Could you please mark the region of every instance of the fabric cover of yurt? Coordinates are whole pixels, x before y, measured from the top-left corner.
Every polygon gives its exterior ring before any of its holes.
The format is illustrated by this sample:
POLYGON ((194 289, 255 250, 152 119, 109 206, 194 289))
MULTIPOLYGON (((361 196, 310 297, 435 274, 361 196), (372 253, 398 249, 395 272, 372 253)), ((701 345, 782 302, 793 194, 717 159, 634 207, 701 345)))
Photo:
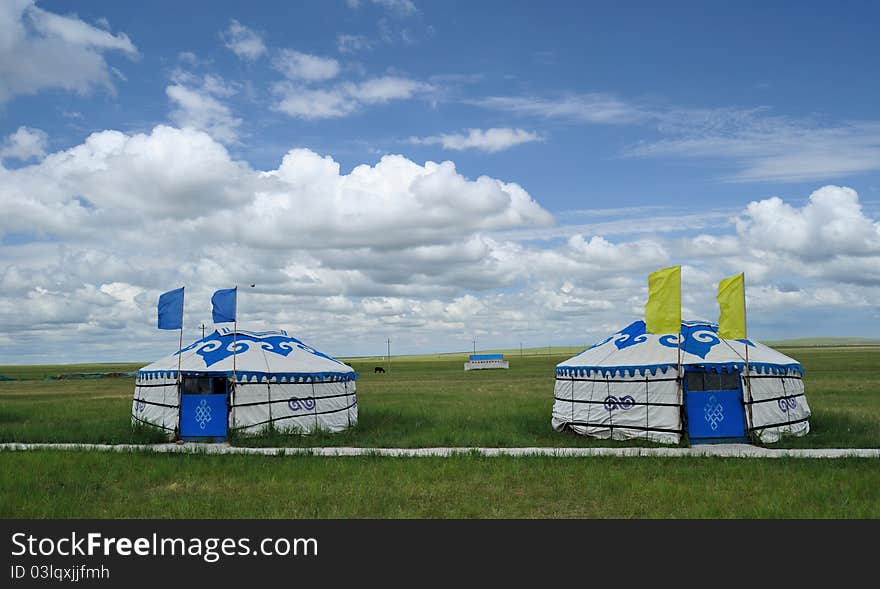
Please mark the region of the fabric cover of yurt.
MULTIPOLYGON (((231 383, 234 369, 235 380, 228 420, 229 431, 256 432, 272 424, 279 429, 305 433, 318 430, 336 432, 357 424, 358 412, 355 382, 358 376, 352 367, 312 348, 282 330, 255 332, 240 329, 234 334, 232 329, 224 327, 182 349, 180 353, 181 377, 226 377, 231 383), (235 347, 235 357, 233 361, 233 343, 235 347)), ((137 372, 132 411, 133 422, 144 423, 161 428, 173 436, 179 422, 179 397, 177 385, 178 356, 178 352, 147 366, 137 372)))
MULTIPOLYGON (((558 432, 568 428, 579 434, 601 438, 622 439, 640 438, 663 443, 678 443, 683 432, 681 409, 683 401, 677 380, 679 338, 677 334, 647 334, 644 321, 636 321, 620 331, 556 366, 552 425, 558 432)), ((810 410, 804 395, 802 367, 797 361, 754 340, 723 340, 719 338, 717 325, 708 322, 686 321, 682 323, 681 363, 684 373, 691 367, 714 372, 738 373, 741 377, 747 428, 767 444, 777 441, 782 434, 803 435, 808 434, 810 410), (744 377, 748 345, 750 401, 744 377)))

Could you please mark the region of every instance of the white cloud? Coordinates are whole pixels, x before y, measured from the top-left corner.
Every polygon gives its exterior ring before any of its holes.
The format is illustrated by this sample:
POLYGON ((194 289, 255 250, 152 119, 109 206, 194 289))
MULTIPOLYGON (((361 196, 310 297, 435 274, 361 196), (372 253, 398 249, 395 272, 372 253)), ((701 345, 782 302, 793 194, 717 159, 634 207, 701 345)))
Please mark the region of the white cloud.
POLYGON ((374 103, 383 103, 395 100, 408 99, 419 93, 434 90, 431 85, 406 78, 397 76, 384 76, 376 78, 372 78, 356 84, 348 83, 343 86, 346 92, 354 99, 360 102, 369 104, 374 103))
POLYGON ((193 66, 200 65, 201 61, 195 53, 189 51, 185 51, 178 54, 178 59, 182 62, 188 65, 193 66))
MULTIPOLYGON (((756 338, 784 320, 800 326, 798 310, 809 309, 812 316, 850 322, 854 329, 872 329, 880 318, 868 319, 880 292, 880 255, 877 250, 877 221, 864 213, 854 190, 831 186, 818 189, 802 207, 769 198, 745 206, 738 216, 726 212, 706 234, 687 238, 680 235, 582 232, 552 243, 517 241, 498 236, 519 228, 541 228, 555 221, 521 186, 497 178, 464 176, 452 162, 414 162, 397 154, 343 173, 338 162, 307 149, 291 149, 276 169, 262 171, 235 160, 219 142, 201 131, 160 126, 143 135, 108 131, 92 134, 80 145, 44 156, 39 162, 15 169, 0 168, 0 239, 0 354, 9 361, 37 361, 25 351, 36 349, 54 361, 151 360, 177 345, 177 340, 155 330, 155 306, 158 293, 181 284, 187 285, 186 340, 200 335, 200 322, 210 323, 210 295, 215 289, 238 284, 257 284, 241 294, 242 328, 282 328, 331 354, 368 354, 391 336, 397 351, 464 350, 478 337, 478 347, 590 343, 640 317, 646 300, 646 275, 653 269, 677 263, 684 265, 686 315, 716 318, 715 287, 720 278, 742 270, 747 271, 751 329, 756 338)), ((654 210, 635 220, 629 210, 607 223, 642 224, 654 210)))
POLYGON ((143 293, 143 289, 137 286, 121 282, 113 282, 100 285, 98 290, 103 293, 107 294, 131 308, 137 308, 136 298, 143 293))
POLYGON ((492 153, 500 151, 529 142, 542 141, 542 137, 534 133, 520 129, 508 128, 491 128, 489 129, 468 129, 466 134, 446 134, 422 138, 411 138, 410 142, 414 144, 431 145, 440 145, 447 149, 456 150, 474 149, 492 153))
POLYGON ((273 91, 280 98, 275 105, 275 109, 292 117, 309 120, 344 117, 353 113, 358 107, 358 103, 345 93, 336 88, 324 90, 320 89, 313 89, 288 83, 280 83, 273 86, 273 91))
POLYGON ((179 84, 171 85, 166 88, 166 93, 174 106, 170 114, 171 119, 178 125, 203 130, 218 140, 225 143, 233 143, 238 140, 239 128, 242 122, 240 118, 233 116, 230 108, 219 101, 211 94, 222 94, 226 86, 212 86, 219 83, 215 78, 208 78, 208 84, 201 89, 195 89, 179 84))
MULTIPOLYGON (((127 135, 112 131, 93 134, 82 145, 49 155, 37 164, 14 170, 0 170, 0 196, 6 213, 0 221, 0 236, 11 236, 26 225, 34 239, 4 248, 0 257, 0 332, 15 333, 18 346, 30 338, 41 338, 45 351, 56 341, 104 341, 111 336, 157 341, 153 328, 155 297, 170 284, 186 283, 194 314, 218 285, 255 282, 261 287, 260 303, 250 302, 249 323, 277 326, 288 320, 302 326, 302 309, 311 309, 309 321, 328 321, 333 313, 351 313, 358 323, 352 330, 364 329, 378 321, 361 306, 360 298, 389 297, 410 304, 427 296, 462 297, 460 284, 490 289, 511 276, 502 245, 478 237, 483 229, 550 223, 553 219, 517 185, 483 177, 472 180, 462 177, 450 162, 417 164, 399 156, 388 156, 373 166, 364 165, 342 175, 336 162, 307 150, 292 150, 277 169, 263 173, 233 160, 221 145, 197 130, 158 127, 149 134, 127 135), (334 296, 328 307, 321 301, 334 296), (294 303, 298 313, 286 311, 294 303)), ((206 316, 188 316, 187 325, 198 325, 206 316)), ((126 353, 139 354, 138 342, 129 342, 126 353)))
POLYGON ((573 236, 568 240, 567 245, 573 253, 573 257, 598 269, 611 268, 623 268, 632 269, 659 266, 669 262, 669 255, 661 243, 655 240, 642 240, 620 244, 613 244, 600 236, 593 236, 590 240, 586 240, 581 236, 573 236))
POLYGON ((747 291, 747 304, 750 311, 774 313, 790 309, 798 309, 809 313, 816 308, 848 308, 857 309, 869 306, 873 303, 864 293, 855 291, 851 288, 829 287, 820 287, 807 290, 782 288, 774 283, 766 285, 759 285, 747 291))
POLYGON ((0 4, 0 105, 17 95, 34 94, 44 89, 55 88, 87 94, 97 87, 113 92, 112 73, 105 56, 113 52, 118 52, 130 58, 138 58, 138 50, 125 33, 115 34, 87 23, 75 16, 63 16, 37 8, 32 0, 9 0, 0 4))
POLYGON ((811 194, 806 205, 800 208, 793 207, 777 197, 751 202, 736 223, 737 231, 749 247, 790 254, 804 260, 817 260, 837 256, 880 256, 880 224, 864 216, 857 192, 850 188, 835 186, 825 186, 811 194))
MULTIPOLYGON (((276 170, 261 173, 231 159, 227 151, 209 136, 196 130, 158 127, 150 134, 127 135, 110 131, 92 134, 82 145, 47 156, 41 163, 19 169, 3 171, 3 200, 12 206, 0 226, 3 232, 16 232, 25 219, 33 229, 60 238, 78 239, 99 227, 135 227, 144 220, 174 219, 179 237, 205 230, 254 248, 319 250, 365 247, 412 247, 453 242, 481 230, 551 223, 553 219, 519 186, 486 177, 470 180, 460 175, 451 162, 417 164, 401 156, 385 156, 374 166, 360 165, 344 176, 336 162, 304 148, 290 151, 276 170)), ((156 244, 157 234, 152 231, 128 238, 156 244)))
POLYGON ((560 119, 583 124, 613 124, 638 125, 650 130, 653 137, 644 139, 624 150, 623 155, 633 157, 675 157, 728 160, 734 170, 721 179, 731 182, 789 182, 813 180, 823 181, 843 176, 880 170, 880 122, 875 120, 842 122, 822 125, 810 120, 773 116, 767 108, 671 108, 624 100, 608 93, 587 93, 553 97, 531 96, 493 96, 466 102, 483 107, 529 117, 560 119))
POLYGON ((371 49, 373 45, 373 42, 363 35, 343 34, 339 34, 337 37, 337 50, 341 53, 352 53, 371 49))
POLYGON ((433 86, 417 81, 395 76, 385 76, 366 80, 359 83, 345 83, 325 88, 315 88, 288 82, 281 82, 274 85, 273 90, 278 98, 275 109, 296 118, 309 119, 339 118, 355 113, 364 105, 385 103, 395 100, 402 100, 412 98, 418 94, 432 90, 433 86))
MULTIPOLYGON (((381 7, 398 16, 405 17, 414 15, 418 13, 418 9, 412 0, 365 0, 373 4, 381 7)), ((361 4, 361 0, 346 0, 349 7, 355 9, 359 8, 361 4)))
POLYGON ((676 110, 656 113, 659 129, 666 137, 655 141, 645 141, 629 149, 627 155, 643 157, 719 158, 731 160, 738 169, 723 179, 733 182, 786 182, 810 180, 822 180, 880 169, 880 123, 873 121, 846 122, 833 125, 820 126, 811 121, 770 116, 765 109, 738 110, 734 109, 694 110, 676 110))
POLYGON ((650 118, 650 113, 634 105, 621 100, 612 95, 599 93, 571 94, 556 98, 507 96, 493 96, 471 102, 483 107, 511 112, 518 115, 565 119, 594 124, 631 124, 650 118))
MULTIPOLYGON (((204 133, 191 129, 178 129, 160 126, 147 135, 141 134, 129 136, 114 130, 91 134, 82 145, 48 155, 38 164, 3 172, 0 197, 10 214, 0 217, 0 233, 19 231, 16 221, 25 222, 33 230, 62 239, 89 239, 90 232, 105 233, 112 229, 143 227, 143 220, 184 219, 200 215, 213 207, 226 208, 238 202, 252 173, 246 174, 243 165, 232 161, 224 147, 204 133)), ((129 235, 130 240, 152 239, 152 233, 129 235)))
POLYGON ((419 12, 412 0, 370 0, 370 1, 387 9, 392 12, 402 16, 410 16, 418 13, 419 12))
POLYGON ((273 66, 288 79, 311 82, 328 80, 337 76, 340 71, 340 65, 335 59, 308 54, 289 49, 284 49, 279 52, 274 61, 273 66))
MULTIPOLYGON (((630 214, 625 211, 615 219, 611 219, 600 222, 581 224, 570 222, 573 215, 560 214, 560 218, 570 223, 547 228, 532 228, 493 232, 495 238, 520 241, 568 239, 573 236, 586 234, 623 236, 672 233, 713 229, 719 230, 728 225, 733 212, 717 211, 694 212, 690 209, 685 211, 671 212, 662 215, 654 214, 630 214)), ((583 216, 583 211, 578 211, 578 216, 583 216)))
POLYGON ((262 37, 255 31, 243 25, 233 18, 226 30, 220 33, 220 37, 224 42, 225 46, 232 51, 240 58, 249 61, 254 61, 266 53, 267 49, 262 37))
POLYGON ((417 164, 401 156, 385 156, 374 166, 358 165, 347 175, 340 175, 338 162, 305 149, 296 149, 287 154, 278 169, 266 175, 275 181, 267 184, 241 214, 251 221, 242 231, 257 243, 270 247, 286 247, 289 242, 284 232, 294 230, 305 248, 354 247, 388 248, 445 242, 477 230, 549 224, 553 219, 518 185, 485 177, 469 180, 460 175, 452 162, 417 164), (265 231, 277 226, 278 231, 265 231))
POLYGON ((70 45, 92 47, 102 49, 117 50, 130 54, 136 54, 137 50, 125 33, 114 35, 104 30, 96 28, 75 17, 58 15, 38 8, 32 4, 28 14, 35 30, 47 38, 57 38, 70 45))
POLYGON ((170 80, 175 84, 191 87, 199 87, 202 92, 219 97, 227 98, 236 94, 238 90, 239 85, 230 83, 217 74, 211 74, 197 75, 188 70, 180 68, 175 68, 170 75, 170 80))
POLYGON ((42 130, 21 126, 13 133, 8 136, 0 148, 0 160, 11 158, 17 159, 23 161, 37 157, 41 157, 45 155, 48 141, 48 135, 42 130))

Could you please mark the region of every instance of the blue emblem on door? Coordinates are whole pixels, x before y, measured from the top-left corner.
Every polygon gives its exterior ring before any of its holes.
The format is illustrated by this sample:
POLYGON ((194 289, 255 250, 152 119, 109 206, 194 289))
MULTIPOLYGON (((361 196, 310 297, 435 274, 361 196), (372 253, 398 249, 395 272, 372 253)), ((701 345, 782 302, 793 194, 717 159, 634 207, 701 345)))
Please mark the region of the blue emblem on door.
POLYGON ((685 402, 687 414, 688 433, 691 443, 745 442, 746 438, 741 380, 739 373, 719 373, 695 371, 687 371, 685 381, 685 402))
POLYGON ((218 438, 225 439, 227 434, 227 407, 225 394, 182 394, 181 401, 180 436, 183 440, 192 440, 209 439, 214 442, 218 438))

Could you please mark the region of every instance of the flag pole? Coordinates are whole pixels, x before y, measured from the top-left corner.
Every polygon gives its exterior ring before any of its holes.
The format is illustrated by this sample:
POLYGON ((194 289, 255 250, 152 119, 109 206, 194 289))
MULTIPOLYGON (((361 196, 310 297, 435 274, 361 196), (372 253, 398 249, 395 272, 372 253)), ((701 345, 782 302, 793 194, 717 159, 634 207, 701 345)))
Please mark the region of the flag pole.
POLYGON ((183 328, 181 322, 181 327, 179 337, 178 361, 178 366, 177 377, 178 385, 180 384, 181 378, 181 360, 182 352, 181 354, 182 346, 183 328))
MULTIPOLYGON (((745 349, 745 372, 748 412, 748 418, 750 427, 754 427, 752 408, 752 394, 750 380, 749 345, 748 341, 747 328, 746 297, 745 299, 745 275, 743 272, 743 322, 745 341, 744 345, 745 349)), ((748 431, 748 438, 752 439, 752 431, 748 431)))
MULTIPOLYGON (((176 384, 178 395, 178 436, 180 431, 180 426, 182 403, 182 380, 181 373, 182 351, 183 325, 183 302, 185 302, 185 297, 184 295, 181 307, 181 316, 179 337, 178 360, 178 366, 176 384)), ((185 296, 185 285, 182 289, 185 296)))
POLYGON ((236 372, 236 353, 237 331, 237 284, 234 290, 235 295, 234 298, 234 321, 233 344, 233 381, 232 402, 235 403, 235 390, 237 381, 236 372))
POLYGON ((679 294, 678 332, 677 359, 677 367, 678 395, 680 418, 682 424, 684 423, 682 418, 684 413, 683 385, 682 362, 682 345, 683 337, 681 319, 680 292, 679 294))
POLYGON ((683 339, 681 317, 681 289, 680 268, 679 270, 679 291, 678 302, 679 300, 678 309, 678 350, 678 375, 680 382, 680 386, 683 390, 682 368, 681 349, 683 339))
POLYGON ((235 294, 234 301, 234 321, 233 344, 233 375, 235 380, 236 368, 236 353, 237 319, 237 284, 234 290, 235 294))
POLYGON ((682 378, 682 368, 681 347, 683 336, 680 326, 678 336, 678 342, 677 351, 678 355, 677 360, 677 371, 678 377, 681 382, 682 378))
MULTIPOLYGON (((180 384, 181 378, 180 372, 181 370, 181 356, 183 332, 183 305, 181 305, 181 317, 179 338, 178 359, 178 368, 177 375, 178 385, 180 384)), ((185 289, 185 286, 181 288, 185 289)), ((185 296, 184 299, 185 302, 185 296)))

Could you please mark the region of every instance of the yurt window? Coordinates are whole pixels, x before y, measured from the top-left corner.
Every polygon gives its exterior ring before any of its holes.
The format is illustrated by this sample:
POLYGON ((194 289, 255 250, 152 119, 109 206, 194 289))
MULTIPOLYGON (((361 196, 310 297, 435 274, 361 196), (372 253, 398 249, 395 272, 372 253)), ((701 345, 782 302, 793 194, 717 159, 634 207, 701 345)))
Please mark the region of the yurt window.
POLYGON ((226 394, 227 390, 227 379, 224 377, 185 377, 183 381, 183 394, 226 394))
POLYGON ((687 371, 686 376, 686 386, 688 391, 704 391, 737 390, 740 386, 740 377, 739 373, 729 373, 725 372, 717 373, 713 372, 691 371, 687 371))

